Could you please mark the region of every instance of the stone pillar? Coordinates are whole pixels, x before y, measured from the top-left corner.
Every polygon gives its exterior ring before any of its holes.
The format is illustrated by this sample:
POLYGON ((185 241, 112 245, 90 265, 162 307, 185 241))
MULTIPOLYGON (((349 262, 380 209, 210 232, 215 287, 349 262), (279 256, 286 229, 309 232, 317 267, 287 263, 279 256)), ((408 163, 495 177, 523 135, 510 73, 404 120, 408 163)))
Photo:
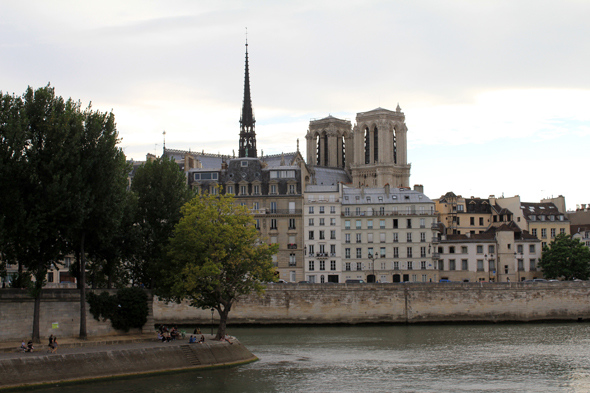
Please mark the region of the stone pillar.
POLYGON ((321 134, 319 138, 319 165, 322 166, 326 165, 325 148, 325 134, 321 134))
POLYGON ((337 146, 337 135, 336 131, 328 131, 328 149, 327 166, 332 167, 337 167, 338 165, 337 159, 338 155, 337 146))
POLYGON ((343 144, 343 139, 342 135, 338 134, 336 138, 337 157, 337 161, 336 163, 337 167, 341 168, 343 167, 342 162, 343 164, 343 147, 342 142, 343 144))
POLYGON ((317 150, 316 141, 314 137, 308 132, 307 136, 306 134, 307 146, 307 161, 308 165, 315 165, 316 163, 316 154, 317 150))
POLYGON ((404 123, 398 132, 398 150, 397 148, 398 156, 398 164, 403 165, 407 165, 407 142, 406 137, 407 129, 404 123))

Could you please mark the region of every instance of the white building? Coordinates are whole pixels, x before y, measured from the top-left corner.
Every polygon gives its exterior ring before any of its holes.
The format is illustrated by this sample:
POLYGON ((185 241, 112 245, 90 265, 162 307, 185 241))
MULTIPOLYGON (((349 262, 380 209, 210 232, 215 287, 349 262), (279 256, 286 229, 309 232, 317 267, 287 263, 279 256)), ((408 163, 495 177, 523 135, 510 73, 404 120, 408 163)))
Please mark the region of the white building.
POLYGON ((305 280, 314 283, 332 282, 336 283, 343 282, 341 278, 342 269, 341 246, 341 208, 339 190, 341 186, 337 183, 336 185, 308 185, 305 190, 304 207, 303 206, 305 250, 304 255, 305 280))
POLYGON ((432 241, 439 234, 434 202, 421 192, 421 187, 417 186, 415 191, 405 188, 391 188, 387 185, 382 188, 342 188, 342 233, 343 279, 362 279, 368 282, 398 282, 403 281, 422 282, 435 281, 438 273, 433 258, 435 256, 432 241))

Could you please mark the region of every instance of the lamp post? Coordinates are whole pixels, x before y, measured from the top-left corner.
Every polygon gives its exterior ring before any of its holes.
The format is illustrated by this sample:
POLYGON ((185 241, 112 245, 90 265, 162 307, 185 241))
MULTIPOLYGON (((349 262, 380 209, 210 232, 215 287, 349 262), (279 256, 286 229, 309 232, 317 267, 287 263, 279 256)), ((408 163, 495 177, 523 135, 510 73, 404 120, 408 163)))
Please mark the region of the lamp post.
POLYGON ((374 254, 369 254, 368 257, 371 261, 372 265, 373 276, 375 281, 374 282, 378 281, 376 279, 375 269, 374 260, 380 256, 376 255, 373 253, 374 254))
POLYGON ((517 279, 519 283, 520 281, 520 263, 518 262, 522 261, 523 263, 523 270, 524 268, 524 263, 523 254, 522 252, 518 253, 519 252, 514 252, 515 257, 517 266, 517 279), (520 254, 520 259, 518 258, 518 254, 520 254))
POLYGON ((211 335, 213 335, 213 320, 214 312, 214 308, 212 308, 211 311, 211 335))

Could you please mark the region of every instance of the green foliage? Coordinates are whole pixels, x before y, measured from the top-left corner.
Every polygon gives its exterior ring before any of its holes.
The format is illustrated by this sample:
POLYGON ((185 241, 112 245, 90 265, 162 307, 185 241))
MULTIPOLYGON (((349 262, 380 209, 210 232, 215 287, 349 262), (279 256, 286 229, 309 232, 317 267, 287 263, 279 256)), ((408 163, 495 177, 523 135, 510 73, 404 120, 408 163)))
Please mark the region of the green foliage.
POLYGON ((571 280, 575 278, 585 280, 590 279, 590 249, 577 239, 572 238, 569 234, 558 234, 550 244, 543 249, 542 257, 539 263, 539 267, 543 270, 543 275, 547 278, 558 278, 562 277, 566 280, 571 280))
POLYGON ((148 161, 136 170, 131 187, 135 200, 130 201, 135 210, 134 225, 129 226, 130 234, 134 237, 129 240, 134 244, 134 250, 128 257, 129 263, 128 267, 134 283, 144 283, 147 288, 152 288, 157 285, 161 270, 166 266, 166 250, 175 226, 181 218, 181 207, 190 200, 192 193, 186 182, 186 177, 173 158, 161 157, 155 160, 148 161))
POLYGON ((205 194, 196 196, 182 208, 183 217, 174 229, 174 234, 170 241, 168 265, 161 272, 162 279, 156 293, 162 298, 179 302, 184 299, 188 299, 192 306, 204 309, 211 308, 217 309, 220 315, 219 337, 225 333, 225 322, 232 305, 239 297, 254 292, 262 295, 265 288, 263 283, 273 280, 275 270, 272 264, 272 255, 278 251, 278 245, 269 245, 261 240, 253 218, 246 207, 237 205, 231 195, 213 195, 205 194))
POLYGON ((144 290, 136 287, 130 288, 123 288, 117 291, 116 296, 110 296, 108 292, 102 292, 99 296, 91 292, 87 294, 87 301, 90 306, 90 312, 96 320, 105 320, 110 319, 113 328, 127 332, 132 328, 141 328, 147 321, 148 311, 147 300, 147 296, 144 290))

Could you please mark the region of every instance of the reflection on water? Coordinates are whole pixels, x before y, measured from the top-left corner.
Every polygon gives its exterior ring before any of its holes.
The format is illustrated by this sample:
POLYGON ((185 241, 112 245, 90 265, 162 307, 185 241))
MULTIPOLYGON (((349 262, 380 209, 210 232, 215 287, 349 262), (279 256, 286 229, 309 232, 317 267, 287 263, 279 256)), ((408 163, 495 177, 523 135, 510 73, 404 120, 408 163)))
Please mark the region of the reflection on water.
POLYGON ((232 368, 190 372, 103 382, 73 386, 60 386, 38 390, 45 392, 160 392, 354 392, 362 391, 381 392, 401 391, 418 392, 590 392, 590 324, 556 324, 375 326, 230 328, 229 333, 238 337, 261 360, 251 364, 232 368))

